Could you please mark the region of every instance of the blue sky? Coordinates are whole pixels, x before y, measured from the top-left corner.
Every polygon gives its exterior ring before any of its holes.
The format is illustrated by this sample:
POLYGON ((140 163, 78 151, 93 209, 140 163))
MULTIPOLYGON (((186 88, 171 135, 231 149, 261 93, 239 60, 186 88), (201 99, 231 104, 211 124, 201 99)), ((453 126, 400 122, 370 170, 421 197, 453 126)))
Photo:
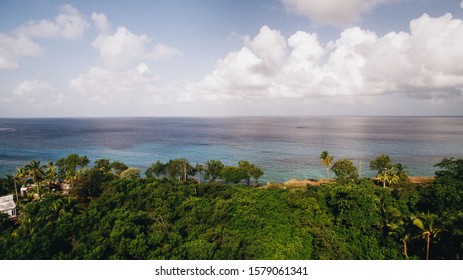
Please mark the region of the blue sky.
POLYGON ((128 1, 19 1, 5 0, 0 2, 0 117, 156 116, 319 115, 463 115, 463 2, 459 0, 329 0, 206 1, 202 0, 128 1))

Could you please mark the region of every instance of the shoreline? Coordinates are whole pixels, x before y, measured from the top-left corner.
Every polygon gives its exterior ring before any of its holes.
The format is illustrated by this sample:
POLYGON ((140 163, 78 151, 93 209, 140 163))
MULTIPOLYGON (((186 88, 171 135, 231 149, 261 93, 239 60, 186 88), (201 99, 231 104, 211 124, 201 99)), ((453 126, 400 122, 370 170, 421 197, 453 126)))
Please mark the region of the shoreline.
MULTIPOLYGON (((304 190, 309 186, 313 187, 317 187, 322 185, 326 183, 335 182, 335 179, 326 179, 326 178, 315 180, 317 179, 306 179, 298 180, 293 178, 282 183, 272 182, 268 182, 264 185, 257 187, 263 189, 273 188, 282 189, 287 189, 304 190)), ((410 183, 415 184, 424 184, 431 183, 435 180, 435 176, 409 176, 408 179, 410 183)), ((368 178, 373 180, 376 178, 368 178)))

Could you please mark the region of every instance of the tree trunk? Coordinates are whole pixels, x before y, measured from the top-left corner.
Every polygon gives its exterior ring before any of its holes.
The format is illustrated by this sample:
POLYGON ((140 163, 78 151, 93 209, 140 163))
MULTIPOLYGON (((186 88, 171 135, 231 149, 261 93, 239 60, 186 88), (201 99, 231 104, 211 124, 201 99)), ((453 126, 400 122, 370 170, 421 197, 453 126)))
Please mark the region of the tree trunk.
POLYGON ((184 162, 184 163, 184 180, 186 183, 187 179, 186 164, 186 162, 184 162))
POLYGON ((19 215, 20 204, 19 200, 18 191, 17 193, 16 179, 13 179, 15 192, 16 196, 17 204, 17 208, 16 215, 19 215))
POLYGON ((37 184, 37 188, 38 196, 39 200, 41 200, 40 189, 39 190, 40 187, 38 182, 37 184))
POLYGON ((383 179, 383 188, 387 187, 386 186, 386 170, 384 170, 383 179))
POLYGON ((426 256, 426 260, 429 260, 430 244, 430 235, 427 235, 427 245, 426 256))
POLYGON ((408 254, 408 250, 407 243, 404 239, 403 241, 403 245, 404 253, 403 251, 405 258, 408 260, 409 259, 408 254))

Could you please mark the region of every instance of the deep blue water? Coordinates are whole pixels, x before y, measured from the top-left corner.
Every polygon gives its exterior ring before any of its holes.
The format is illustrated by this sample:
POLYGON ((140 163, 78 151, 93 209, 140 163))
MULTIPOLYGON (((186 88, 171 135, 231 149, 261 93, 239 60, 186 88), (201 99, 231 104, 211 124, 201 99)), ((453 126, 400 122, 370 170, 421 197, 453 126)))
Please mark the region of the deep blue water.
POLYGON ((44 163, 57 160, 71 153, 86 155, 93 161, 102 158, 121 161, 130 166, 138 167, 143 170, 158 160, 165 162, 171 159, 184 157, 195 163, 203 163, 209 159, 217 159, 234 166, 239 160, 248 160, 260 166, 266 172, 261 181, 284 181, 294 178, 320 178, 325 176, 326 170, 320 166, 318 157, 323 150, 328 150, 336 159, 345 158, 352 159, 357 166, 361 164, 363 177, 372 175, 368 168, 370 160, 382 153, 390 155, 394 163, 400 162, 408 167, 409 174, 415 176, 432 176, 436 170, 433 166, 445 157, 463 158, 463 118, 454 117, 328 117, 324 118, 308 117, 252 117, 248 118, 95 118, 73 119, 0 119, 0 176, 13 173, 15 169, 34 159, 40 160, 44 163))

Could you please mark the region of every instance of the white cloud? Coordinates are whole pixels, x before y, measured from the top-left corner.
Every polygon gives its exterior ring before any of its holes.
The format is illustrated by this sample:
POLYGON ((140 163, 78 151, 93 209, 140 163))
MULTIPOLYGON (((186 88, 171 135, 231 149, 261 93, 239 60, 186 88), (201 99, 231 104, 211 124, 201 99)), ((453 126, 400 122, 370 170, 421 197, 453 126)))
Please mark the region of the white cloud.
POLYGON ((39 45, 34 42, 29 38, 25 36, 20 35, 16 36, 10 36, 0 33, 0 70, 9 70, 18 69, 20 65, 20 57, 29 57, 38 58, 43 57, 44 51, 39 45))
POLYGON ((54 21, 46 20, 32 21, 18 28, 17 33, 25 36, 34 37, 59 37, 65 39, 72 40, 81 38, 89 25, 81 15, 77 9, 69 5, 64 5, 59 8, 61 13, 56 17, 54 21))
POLYGON ((110 31, 111 29, 111 25, 107 19, 106 15, 105 15, 101 13, 97 13, 93 12, 91 17, 97 27, 102 33, 106 33, 110 31))
POLYGON ((252 99, 261 95, 261 92, 271 89, 272 80, 274 76, 284 64, 287 56, 287 43, 285 39, 278 30, 271 29, 267 26, 263 26, 257 36, 252 39, 245 37, 245 46, 239 51, 228 54, 226 58, 219 60, 217 68, 214 72, 207 76, 195 86, 190 85, 187 91, 191 97, 197 91, 203 92, 205 100, 222 102, 230 100, 252 99))
POLYGON ((206 99, 213 101, 226 101, 230 99, 240 99, 243 97, 259 96, 261 92, 265 91, 268 87, 270 82, 268 77, 258 69, 263 65, 263 60, 258 57, 247 47, 243 47, 240 51, 231 53, 224 59, 219 61, 217 68, 213 73, 207 76, 198 84, 199 88, 194 90, 204 91, 206 99))
POLYGON ((287 43, 284 37, 278 30, 272 30, 267 26, 263 26, 260 30, 259 34, 255 38, 251 40, 247 39, 247 44, 249 48, 263 60, 263 63, 266 68, 274 68, 282 64, 286 56, 287 43))
POLYGON ((360 20, 362 14, 369 12, 379 5, 386 2, 391 1, 391 0, 327 0, 319 1, 321 0, 282 0, 282 2, 288 11, 308 17, 315 23, 323 25, 323 24, 341 27, 351 24, 360 20))
MULTIPOLYGON (((432 18, 425 14, 421 17, 412 21, 410 25, 410 33, 390 33, 379 39, 369 46, 365 45, 362 53, 368 62, 363 72, 365 77, 371 84, 380 82, 389 85, 389 90, 405 92, 409 91, 424 92, 434 92, 451 91, 463 85, 463 66, 454 61, 463 61, 463 55, 460 51, 463 47, 463 25, 461 20, 453 19, 450 13, 438 18, 432 18)), ((384 86, 381 91, 385 92, 384 86)))
POLYGON ((102 104, 125 104, 135 102, 142 96, 153 94, 157 94, 157 88, 154 86, 158 78, 154 75, 146 64, 141 63, 134 69, 125 72, 111 71, 107 69, 99 67, 93 67, 85 74, 81 75, 70 82, 70 87, 71 91, 87 97, 90 101, 102 104))
POLYGON ((7 100, 8 103, 14 104, 17 106, 21 106, 24 110, 28 110, 31 106, 46 107, 55 107, 62 103, 63 95, 54 87, 50 84, 46 82, 42 82, 37 80, 26 80, 21 83, 14 88, 11 95, 7 100))
POLYGON ((178 50, 172 47, 159 43, 153 46, 151 37, 150 39, 146 34, 138 35, 134 34, 125 27, 118 27, 116 31, 112 34, 109 34, 109 23, 104 14, 97 14, 93 13, 92 17, 98 27, 103 32, 93 41, 92 46, 98 49, 103 60, 105 67, 110 68, 122 68, 131 64, 136 64, 141 62, 144 60, 157 60, 175 56, 180 56, 182 53, 178 50))
POLYGON ((101 114, 101 107, 106 113, 115 114, 141 114, 149 110, 149 106, 166 103, 167 98, 173 101, 174 97, 167 95, 174 90, 161 91, 158 85, 158 76, 153 73, 146 61, 155 61, 181 55, 181 52, 174 48, 161 43, 154 43, 150 37, 144 34, 138 35, 133 33, 125 27, 118 27, 115 31, 111 31, 111 25, 104 14, 93 13, 92 18, 100 33, 92 43, 93 47, 99 50, 102 61, 102 65, 91 67, 88 72, 81 75, 72 80, 69 84, 70 91, 87 101, 86 110, 96 114, 101 114))
POLYGON ((60 8, 61 14, 58 15, 54 21, 47 20, 33 21, 19 27, 10 35, 0 33, 0 70, 12 70, 20 68, 20 61, 22 57, 26 57, 39 58, 43 56, 45 52, 41 46, 31 39, 35 37, 42 37, 47 38, 56 37, 68 40, 73 40, 82 37, 85 30, 89 25, 82 17, 77 9, 69 5, 65 5, 60 8))
POLYGON ((460 7, 463 9, 463 1, 460 3, 460 7))
POLYGON ((282 100, 301 99, 306 101, 323 96, 335 97, 341 103, 369 102, 373 96, 395 94, 399 96, 437 100, 463 94, 463 63, 455 63, 463 60, 463 22, 449 14, 435 18, 425 15, 410 22, 410 32, 390 33, 380 37, 373 32, 356 27, 345 29, 337 40, 322 45, 318 40, 317 35, 300 31, 286 39, 277 31, 264 26, 253 39, 248 39, 241 51, 229 53, 225 58, 218 61, 216 70, 194 85, 190 85, 184 90, 191 100, 204 100, 212 102, 223 102, 233 100, 247 101, 264 100, 268 102, 282 100))
POLYGON ((91 45, 99 50, 100 54, 103 59, 105 64, 109 67, 117 67, 120 65, 124 66, 128 63, 143 56, 145 52, 145 44, 147 44, 149 40, 147 36, 145 35, 138 36, 132 33, 124 27, 119 27, 113 35, 106 35, 102 34, 97 37, 91 45))
POLYGON ((291 65, 298 65, 302 67, 314 66, 324 56, 325 52, 324 48, 320 44, 318 40, 318 36, 315 34, 310 34, 302 31, 298 31, 288 39, 288 44, 293 50, 289 58, 291 65))

